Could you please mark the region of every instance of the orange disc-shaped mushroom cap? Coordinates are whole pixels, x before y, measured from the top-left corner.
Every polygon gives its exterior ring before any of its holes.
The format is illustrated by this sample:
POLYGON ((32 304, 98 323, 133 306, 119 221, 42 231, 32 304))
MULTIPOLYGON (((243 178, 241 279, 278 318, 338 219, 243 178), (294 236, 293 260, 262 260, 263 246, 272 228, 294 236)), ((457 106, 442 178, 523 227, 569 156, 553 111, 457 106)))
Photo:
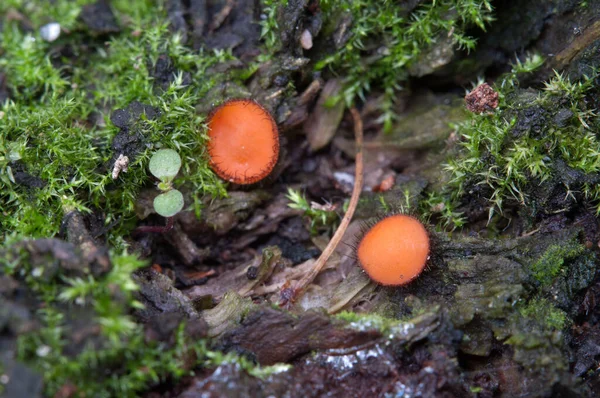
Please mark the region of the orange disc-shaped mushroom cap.
POLYGON ((365 235, 358 246, 358 260, 371 279, 383 285, 402 285, 408 283, 419 275, 425 267, 430 247, 428 234, 422 223, 410 216, 404 215, 394 215, 385 218, 374 225, 365 235))
POLYGON ((267 110, 257 103, 248 99, 237 99, 228 101, 214 110, 210 115, 208 123, 210 141, 208 145, 208 151, 210 158, 210 164, 214 171, 223 179, 239 184, 252 184, 264 178, 270 174, 278 160, 279 152, 279 139, 277 127, 275 122, 267 110))

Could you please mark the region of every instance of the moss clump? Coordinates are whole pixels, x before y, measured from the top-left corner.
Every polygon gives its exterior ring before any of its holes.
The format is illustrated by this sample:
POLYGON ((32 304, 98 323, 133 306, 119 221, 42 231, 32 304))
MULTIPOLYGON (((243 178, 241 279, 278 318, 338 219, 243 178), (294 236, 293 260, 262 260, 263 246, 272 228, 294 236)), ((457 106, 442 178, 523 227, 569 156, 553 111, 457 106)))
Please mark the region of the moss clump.
POLYGON ((524 317, 534 320, 545 327, 550 330, 561 330, 571 321, 565 312, 555 307, 552 303, 545 299, 536 298, 530 301, 525 305, 520 306, 518 309, 519 314, 524 317))
MULTIPOLYGON (((316 64, 318 70, 327 68, 343 77, 345 85, 343 96, 348 104, 353 103, 356 97, 362 97, 376 85, 385 92, 382 105, 384 129, 388 131, 392 128, 394 100, 398 91, 409 76, 409 68, 415 65, 429 48, 438 45, 445 45, 450 52, 455 48, 470 50, 475 47, 475 40, 466 35, 465 30, 473 25, 485 30, 486 24, 492 20, 492 8, 489 1, 459 0, 424 1, 413 9, 407 9, 407 2, 396 2, 373 0, 351 0, 335 1, 327 0, 320 3, 325 16, 324 20, 338 24, 345 18, 351 18, 351 25, 335 50, 316 64)), ((331 35, 337 26, 324 26, 325 35, 331 35)))
POLYGON ((261 36, 267 48, 272 52, 279 50, 281 45, 279 38, 280 30, 279 24, 277 18, 277 14, 282 6, 283 7, 288 6, 288 0, 261 0, 262 12, 265 17, 261 21, 261 36))
MULTIPOLYGON (((203 115, 196 112, 195 108, 209 90, 222 80, 233 78, 227 73, 209 73, 212 67, 232 59, 231 53, 221 51, 196 53, 187 48, 179 35, 169 33, 162 8, 147 14, 143 1, 131 8, 116 1, 114 5, 117 16, 129 18, 130 23, 121 34, 114 36, 104 45, 89 48, 83 45, 93 40, 79 32, 61 39, 61 43, 46 43, 35 33, 25 33, 15 21, 7 21, 1 34, 0 68, 5 71, 11 99, 0 107, 0 242, 10 234, 23 237, 47 237, 57 234, 63 213, 74 209, 85 212, 101 209, 107 222, 122 221, 110 232, 113 243, 129 228, 126 221, 134 219, 133 209, 140 188, 150 182, 147 166, 150 154, 158 148, 173 148, 182 156, 183 164, 177 184, 190 186, 192 192, 217 196, 226 194, 223 185, 208 167, 205 155, 206 129, 203 115), (111 176, 111 158, 118 155, 110 145, 121 129, 110 121, 110 117, 118 108, 125 108, 134 101, 140 101, 156 111, 152 119, 143 113, 134 128, 128 126, 130 137, 137 136, 141 143, 140 149, 130 161, 127 173, 121 173, 116 181, 111 176), (67 43, 76 51, 88 51, 86 58, 51 60, 50 55, 55 47, 67 43), (167 69, 165 76, 159 75, 158 69, 167 69)), ((195 201, 198 211, 201 199, 197 195, 195 201)))
POLYGON ((129 312, 141 304, 132 296, 137 287, 131 278, 131 273, 145 264, 135 257, 124 253, 111 255, 113 269, 102 277, 84 276, 69 278, 44 271, 45 267, 30 262, 27 254, 21 250, 17 261, 9 254, 3 268, 4 272, 22 280, 37 297, 44 302, 44 307, 36 313, 41 326, 40 330, 18 336, 18 359, 29 364, 43 375, 46 391, 51 397, 64 385, 71 384, 87 396, 132 396, 151 382, 156 382, 167 374, 175 376, 182 374, 182 347, 188 343, 184 340, 183 329, 178 332, 174 349, 170 350, 157 344, 145 344, 143 328, 131 319, 129 312), (99 331, 97 338, 89 340, 89 345, 73 356, 73 340, 69 333, 74 333, 70 313, 80 313, 88 322, 82 329, 89 331, 91 327, 97 327, 99 331), (112 368, 112 374, 105 373, 112 368))
POLYGON ((335 316, 336 318, 349 323, 349 326, 358 330, 378 330, 385 334, 395 325, 399 322, 398 320, 384 317, 384 316, 375 313, 369 314, 361 314, 350 311, 343 311, 336 315, 335 316))
POLYGON ((570 241, 563 244, 550 246, 542 256, 531 265, 531 270, 532 276, 543 286, 549 286, 561 272, 566 261, 576 258, 585 251, 585 247, 577 242, 570 241))
POLYGON ((0 67, 6 74, 6 79, 10 82, 11 94, 16 100, 29 100, 41 94, 63 91, 69 82, 61 76, 60 70, 54 67, 47 53, 47 44, 37 37, 24 33, 14 24, 7 23, 0 37, 3 49, 0 59, 0 67))
POLYGON ((20 360, 33 363, 35 368, 42 373, 46 384, 44 389, 49 396, 54 396, 63 386, 70 385, 74 386, 78 394, 85 396, 105 397, 118 396, 136 396, 136 393, 147 389, 150 385, 165 381, 167 377, 176 379, 190 372, 185 365, 191 352, 195 352, 202 358, 206 350, 204 341, 191 341, 184 335, 184 324, 181 324, 176 333, 175 345, 167 348, 164 344, 145 342, 142 330, 133 330, 130 336, 100 348, 91 346, 73 357, 65 356, 66 343, 60 325, 61 314, 45 311, 43 318, 47 325, 38 333, 22 337, 19 341, 20 360))
POLYGON ((568 377, 569 365, 563 351, 565 343, 562 331, 570 321, 566 314, 545 299, 536 298, 525 304, 518 305, 515 312, 498 328, 494 332, 496 336, 512 347, 513 352, 512 359, 522 366, 521 378, 535 380, 539 395, 550 395, 551 386, 555 385, 558 380, 568 377))
POLYGON ((84 5, 93 3, 97 0, 55 0, 50 3, 28 0, 4 0, 0 6, 0 13, 4 14, 11 10, 19 12, 26 16, 27 20, 35 27, 39 27, 52 21, 59 21, 62 27, 68 30, 72 30, 78 26, 77 19, 84 5))
POLYGON ((169 339, 151 339, 143 325, 136 323, 130 314, 143 305, 133 295, 139 289, 131 275, 133 271, 144 266, 145 262, 125 253, 111 255, 112 270, 101 276, 83 275, 69 278, 60 273, 49 273, 39 264, 30 262, 30 256, 22 250, 15 258, 13 254, 6 256, 3 271, 21 280, 44 304, 43 308, 37 311, 36 318, 41 327, 35 331, 18 336, 18 359, 34 368, 43 376, 46 395, 53 396, 65 386, 72 386, 81 396, 108 397, 117 396, 132 397, 154 385, 179 378, 190 373, 194 367, 208 366, 213 367, 234 362, 253 375, 260 377, 284 370, 281 366, 262 368, 245 359, 211 350, 206 339, 196 336, 194 330, 188 331, 185 320, 176 326, 169 339))
POLYGON ((304 195, 298 191, 288 187, 288 192, 286 196, 290 202, 288 205, 290 208, 304 211, 304 216, 310 220, 310 230, 311 234, 316 235, 321 230, 335 230, 336 225, 339 218, 332 205, 331 211, 325 208, 317 208, 308 202, 308 201, 304 195))
POLYGON ((579 82, 573 82, 559 74, 547 82, 544 91, 518 89, 517 75, 534 69, 542 63, 540 57, 531 57, 526 62, 515 65, 512 73, 499 80, 495 86, 500 95, 500 105, 493 113, 471 114, 466 121, 455 126, 462 139, 458 156, 447 164, 446 168, 450 173, 450 181, 445 191, 450 195, 455 203, 469 199, 483 199, 489 203, 489 219, 510 205, 527 206, 527 214, 535 215, 540 212, 563 211, 572 207, 578 200, 587 199, 597 203, 597 210, 600 211, 600 189, 597 183, 600 166, 600 144, 595 133, 600 121, 589 104, 588 96, 595 95, 592 91, 596 76, 588 77, 579 82))
POLYGON ((361 331, 376 330, 389 339, 396 339, 408 341, 418 340, 428 333, 439 324, 439 312, 440 308, 437 304, 429 307, 420 307, 415 309, 412 314, 398 319, 375 313, 356 313, 349 311, 343 311, 336 315, 335 317, 348 323, 348 327, 361 331))

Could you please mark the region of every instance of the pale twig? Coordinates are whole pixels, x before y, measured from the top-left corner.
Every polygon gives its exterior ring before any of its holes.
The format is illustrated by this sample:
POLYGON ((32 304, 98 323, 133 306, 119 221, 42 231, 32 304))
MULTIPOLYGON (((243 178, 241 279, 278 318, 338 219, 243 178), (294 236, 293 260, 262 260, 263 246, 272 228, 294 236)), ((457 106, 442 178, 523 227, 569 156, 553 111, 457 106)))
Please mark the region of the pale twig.
POLYGON ((353 117, 354 125, 356 148, 355 171, 355 180, 353 189, 348 208, 338 228, 330 241, 312 268, 295 286, 292 300, 296 301, 320 272, 340 242, 349 225, 357 206, 362 189, 363 181, 363 124, 359 113, 356 108, 351 108, 350 111, 353 117))

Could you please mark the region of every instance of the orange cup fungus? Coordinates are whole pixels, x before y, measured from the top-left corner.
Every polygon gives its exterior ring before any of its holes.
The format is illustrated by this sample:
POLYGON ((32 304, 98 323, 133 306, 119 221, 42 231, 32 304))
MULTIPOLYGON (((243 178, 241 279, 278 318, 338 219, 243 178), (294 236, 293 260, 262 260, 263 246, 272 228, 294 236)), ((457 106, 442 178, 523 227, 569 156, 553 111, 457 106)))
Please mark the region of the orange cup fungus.
POLYGON ((208 124, 210 140, 208 146, 211 168, 223 179, 238 184, 250 184, 260 181, 270 174, 277 162, 279 154, 279 138, 277 126, 274 120, 267 110, 253 100, 247 99, 234 99, 226 102, 214 110, 209 117, 208 124))
POLYGON ((401 214, 386 217, 374 225, 365 235, 360 242, 357 249, 358 259, 362 267, 372 280, 383 285, 399 286, 409 283, 421 273, 425 266, 429 255, 430 243, 428 234, 423 224, 413 217, 401 214))

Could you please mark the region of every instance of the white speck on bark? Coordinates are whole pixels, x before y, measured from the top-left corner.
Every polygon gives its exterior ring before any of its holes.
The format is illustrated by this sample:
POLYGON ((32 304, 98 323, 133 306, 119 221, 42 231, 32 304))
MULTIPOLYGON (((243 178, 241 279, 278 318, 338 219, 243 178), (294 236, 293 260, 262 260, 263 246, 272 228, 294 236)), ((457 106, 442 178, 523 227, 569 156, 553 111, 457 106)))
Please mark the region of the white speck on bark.
POLYGON ((116 180, 121 172, 126 172, 128 167, 129 160, 127 156, 126 156, 122 154, 121 153, 115 162, 114 167, 112 173, 112 178, 116 180))
POLYGON ((312 36, 309 30, 305 29, 302 33, 300 39, 301 46, 306 50, 308 50, 312 48, 313 44, 312 36))

